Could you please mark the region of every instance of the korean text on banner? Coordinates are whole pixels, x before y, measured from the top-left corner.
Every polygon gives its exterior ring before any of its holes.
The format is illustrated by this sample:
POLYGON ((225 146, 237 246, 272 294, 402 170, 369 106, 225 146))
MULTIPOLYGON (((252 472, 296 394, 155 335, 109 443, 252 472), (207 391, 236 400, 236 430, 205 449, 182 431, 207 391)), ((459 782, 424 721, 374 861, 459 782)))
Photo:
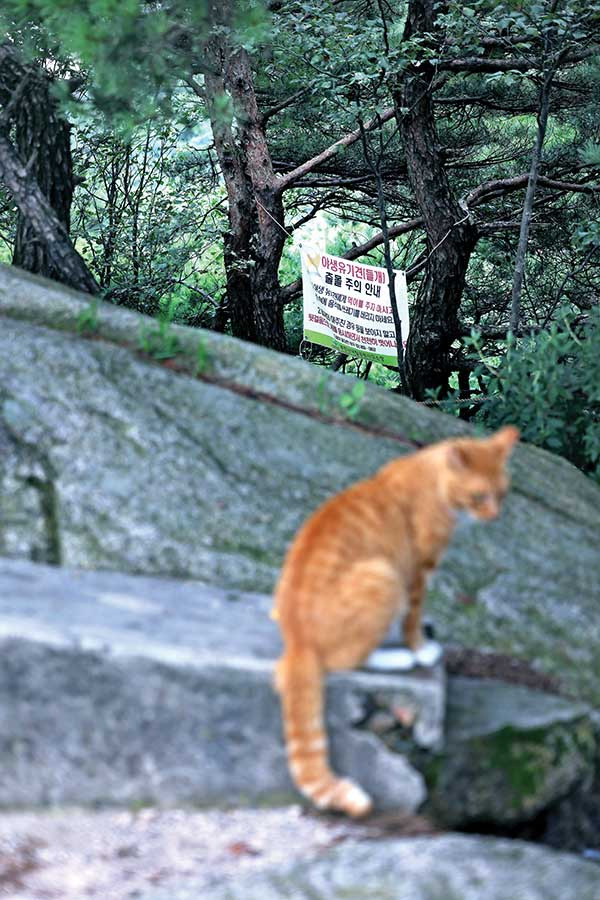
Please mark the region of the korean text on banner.
MULTIPOLYGON (((309 249, 301 249, 304 310, 303 322, 304 338, 308 341, 346 353, 393 366, 397 366, 397 343, 389 292, 389 281, 386 269, 357 263, 309 249)), ((406 279, 404 272, 396 271, 395 276, 395 292, 404 346, 407 338, 409 326, 406 279)))

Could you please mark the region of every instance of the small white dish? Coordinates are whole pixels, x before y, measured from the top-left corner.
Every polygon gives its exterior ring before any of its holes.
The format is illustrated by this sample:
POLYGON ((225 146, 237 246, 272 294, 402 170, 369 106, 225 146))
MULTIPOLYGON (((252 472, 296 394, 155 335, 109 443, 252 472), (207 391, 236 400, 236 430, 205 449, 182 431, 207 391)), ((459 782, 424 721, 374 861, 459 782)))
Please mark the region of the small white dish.
POLYGON ((376 671, 389 672, 409 671, 417 666, 432 667, 438 663, 443 653, 443 647, 436 641, 428 640, 415 652, 405 647, 379 647, 371 653, 363 664, 363 668, 376 671))

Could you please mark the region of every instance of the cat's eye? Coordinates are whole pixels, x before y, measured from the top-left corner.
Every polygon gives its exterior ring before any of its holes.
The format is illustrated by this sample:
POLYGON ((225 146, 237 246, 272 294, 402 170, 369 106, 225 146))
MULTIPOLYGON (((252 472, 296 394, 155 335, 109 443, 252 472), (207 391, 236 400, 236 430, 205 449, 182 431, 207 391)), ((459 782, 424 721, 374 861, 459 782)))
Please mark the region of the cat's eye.
POLYGON ((477 507, 483 505, 487 500, 489 496, 486 492, 475 492, 470 496, 470 500, 473 506, 477 507))

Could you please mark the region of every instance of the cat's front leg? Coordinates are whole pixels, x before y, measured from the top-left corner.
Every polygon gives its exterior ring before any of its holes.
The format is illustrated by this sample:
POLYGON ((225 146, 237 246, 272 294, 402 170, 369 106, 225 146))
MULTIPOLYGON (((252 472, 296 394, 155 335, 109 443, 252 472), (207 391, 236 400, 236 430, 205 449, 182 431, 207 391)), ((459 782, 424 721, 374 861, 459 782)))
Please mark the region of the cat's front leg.
POLYGON ((424 601, 426 586, 426 574, 422 569, 415 576, 409 590, 408 607, 403 622, 403 629, 404 641, 406 645, 413 653, 417 652, 424 642, 422 627, 422 610, 424 601))
POLYGON ((441 657, 443 652, 441 645, 436 641, 425 639, 422 622, 422 612, 425 598, 428 570, 424 569, 417 574, 409 592, 409 606, 403 622, 404 641, 407 647, 412 651, 416 664, 429 667, 435 665, 441 657))

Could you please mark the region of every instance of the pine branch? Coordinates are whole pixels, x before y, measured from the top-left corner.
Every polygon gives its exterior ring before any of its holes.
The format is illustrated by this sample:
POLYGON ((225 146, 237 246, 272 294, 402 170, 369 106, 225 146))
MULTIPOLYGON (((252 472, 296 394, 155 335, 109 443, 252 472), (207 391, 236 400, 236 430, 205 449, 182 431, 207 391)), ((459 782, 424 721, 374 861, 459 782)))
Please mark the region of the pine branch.
MULTIPOLYGON (((332 158, 343 149, 351 145, 361 138, 361 129, 357 128, 311 159, 306 161, 287 174, 279 177, 275 180, 274 188, 279 194, 295 185, 298 180, 321 164, 332 158)), ((382 113, 374 117, 364 126, 366 132, 379 127, 386 122, 394 118, 394 108, 389 108, 382 113)))

